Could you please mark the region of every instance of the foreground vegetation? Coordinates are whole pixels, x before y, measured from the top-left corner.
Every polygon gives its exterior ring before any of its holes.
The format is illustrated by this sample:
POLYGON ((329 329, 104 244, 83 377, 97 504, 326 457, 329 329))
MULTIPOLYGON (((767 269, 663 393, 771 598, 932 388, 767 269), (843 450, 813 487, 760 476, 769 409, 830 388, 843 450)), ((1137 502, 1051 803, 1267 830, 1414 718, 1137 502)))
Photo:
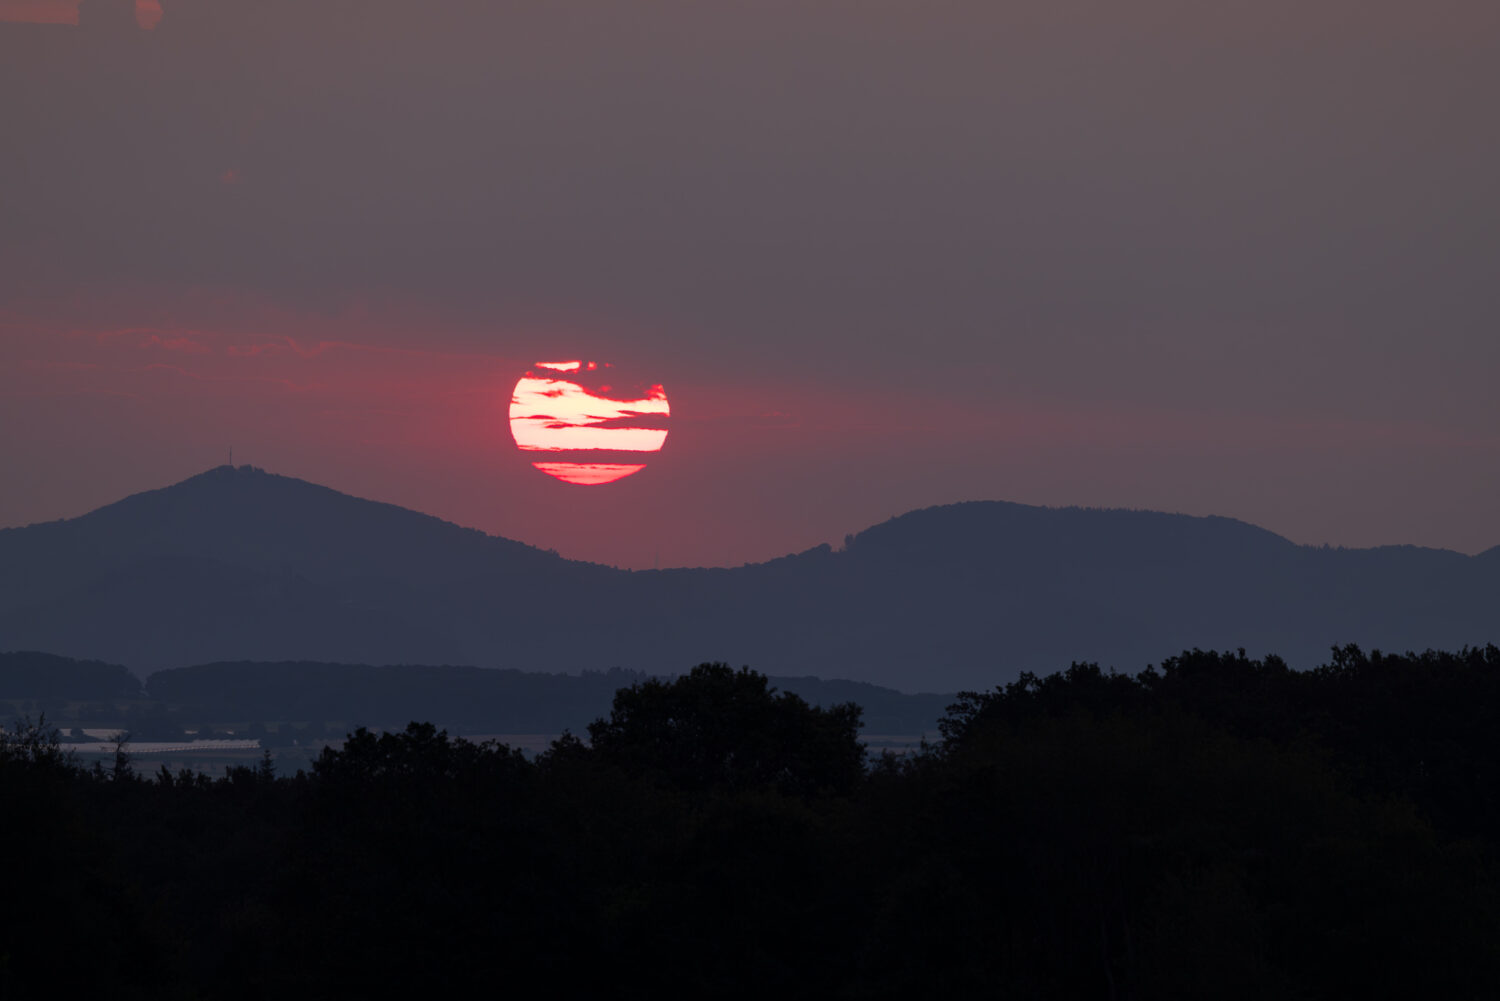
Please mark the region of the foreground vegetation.
POLYGON ((0 743, 0 796, 6 815, 8 905, 0 911, 0 999, 73 988, 152 998, 390 995, 400 988, 500 991, 534 981, 612 996, 714 995, 1188 998, 1488 997, 1500 971, 1500 652, 1500 648, 1391 657, 1345 648, 1319 670, 1294 673, 1278 660, 1192 651, 1131 677, 1085 665, 959 698, 942 723, 942 741, 912 756, 864 760, 856 705, 815 708, 750 671, 707 664, 672 682, 646 681, 618 691, 609 715, 533 760, 500 744, 470 744, 415 722, 400 734, 359 731, 297 776, 241 767, 218 779, 188 773, 136 776, 127 759, 86 770, 65 758, 46 726, 14 726, 0 743))

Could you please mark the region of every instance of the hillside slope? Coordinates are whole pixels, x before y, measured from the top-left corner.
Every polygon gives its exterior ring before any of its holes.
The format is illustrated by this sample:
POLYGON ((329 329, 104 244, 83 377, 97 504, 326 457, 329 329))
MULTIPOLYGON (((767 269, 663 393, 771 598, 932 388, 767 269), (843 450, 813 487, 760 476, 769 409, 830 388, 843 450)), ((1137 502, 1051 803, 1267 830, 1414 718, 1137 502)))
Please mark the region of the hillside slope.
POLYGON ((1279 654, 1298 667, 1322 662, 1332 646, 1347 643, 1392 650, 1463 647, 1500 640, 1500 565, 1494 558, 1410 547, 1351 550, 1303 547, 1240 521, 1138 511, 1041 508, 1001 502, 971 502, 911 512, 856 534, 838 552, 827 546, 742 568, 633 572, 571 561, 529 546, 251 467, 220 467, 165 489, 139 494, 75 519, 0 531, 0 649, 32 649, 125 663, 140 672, 218 661, 314 660, 371 663, 463 663, 530 671, 631 670, 672 673, 704 661, 742 662, 770 674, 852 678, 908 691, 989 687, 1027 670, 1051 670, 1082 659, 1133 670, 1192 646, 1279 654))

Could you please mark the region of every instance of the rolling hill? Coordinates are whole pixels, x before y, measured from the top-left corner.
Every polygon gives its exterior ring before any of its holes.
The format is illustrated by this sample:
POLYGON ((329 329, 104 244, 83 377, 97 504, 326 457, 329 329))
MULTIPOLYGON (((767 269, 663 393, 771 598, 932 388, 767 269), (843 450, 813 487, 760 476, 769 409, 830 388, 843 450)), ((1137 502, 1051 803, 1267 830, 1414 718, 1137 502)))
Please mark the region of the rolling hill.
POLYGON ((852 679, 914 692, 987 688, 1027 670, 1050 671, 1084 659, 1130 671, 1192 646, 1279 654, 1296 666, 1313 666, 1345 642, 1389 650, 1462 647, 1500 640, 1500 548, 1475 556, 1409 546, 1356 550, 1304 547, 1240 521, 1140 511, 1044 508, 1001 502, 969 502, 911 512, 851 536, 839 551, 827 546, 742 568, 629 571, 571 561, 534 547, 251 467, 225 466, 68 520, 0 530, 0 650, 34 649, 125 664, 139 673, 218 661, 315 661, 381 664, 459 664, 557 672, 620 668, 672 673, 709 659, 748 664, 765 673, 852 679))

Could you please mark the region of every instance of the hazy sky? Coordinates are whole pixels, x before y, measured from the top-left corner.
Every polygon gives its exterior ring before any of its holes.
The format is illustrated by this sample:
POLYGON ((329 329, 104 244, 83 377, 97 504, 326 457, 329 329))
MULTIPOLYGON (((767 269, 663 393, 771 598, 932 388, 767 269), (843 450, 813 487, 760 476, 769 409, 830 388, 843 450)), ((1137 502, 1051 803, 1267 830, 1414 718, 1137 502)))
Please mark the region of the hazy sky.
MULTIPOLYGON (((0 24, 0 526, 64 517, 234 458, 588 559, 629 566, 742 563, 807 548, 918 506, 972 499, 1145 508, 1240 517, 1305 543, 1415 543, 1476 552, 1500 541, 1500 3, 1474 2, 974 2, 338 0, 166 0, 153 32, 0 24), (579 358, 624 362, 671 397, 671 436, 645 471, 604 487, 573 487, 534 471, 505 426, 512 384, 535 362, 579 358)), ((67 20, 76 4, 0 0, 0 19, 67 20)))

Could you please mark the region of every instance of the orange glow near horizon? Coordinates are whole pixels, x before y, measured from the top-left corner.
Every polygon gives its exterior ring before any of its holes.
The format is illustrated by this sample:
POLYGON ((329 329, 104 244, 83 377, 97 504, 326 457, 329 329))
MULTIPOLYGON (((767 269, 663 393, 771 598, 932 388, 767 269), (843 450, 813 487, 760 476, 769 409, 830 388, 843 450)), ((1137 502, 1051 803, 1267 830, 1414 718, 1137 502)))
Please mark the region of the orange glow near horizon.
POLYGON ((644 463, 612 461, 660 451, 666 439, 670 409, 662 384, 623 384, 609 363, 573 360, 537 363, 514 386, 508 420, 518 449, 524 452, 569 453, 566 461, 533 462, 533 467, 562 481, 582 485, 599 485, 629 476, 644 468, 644 463))

